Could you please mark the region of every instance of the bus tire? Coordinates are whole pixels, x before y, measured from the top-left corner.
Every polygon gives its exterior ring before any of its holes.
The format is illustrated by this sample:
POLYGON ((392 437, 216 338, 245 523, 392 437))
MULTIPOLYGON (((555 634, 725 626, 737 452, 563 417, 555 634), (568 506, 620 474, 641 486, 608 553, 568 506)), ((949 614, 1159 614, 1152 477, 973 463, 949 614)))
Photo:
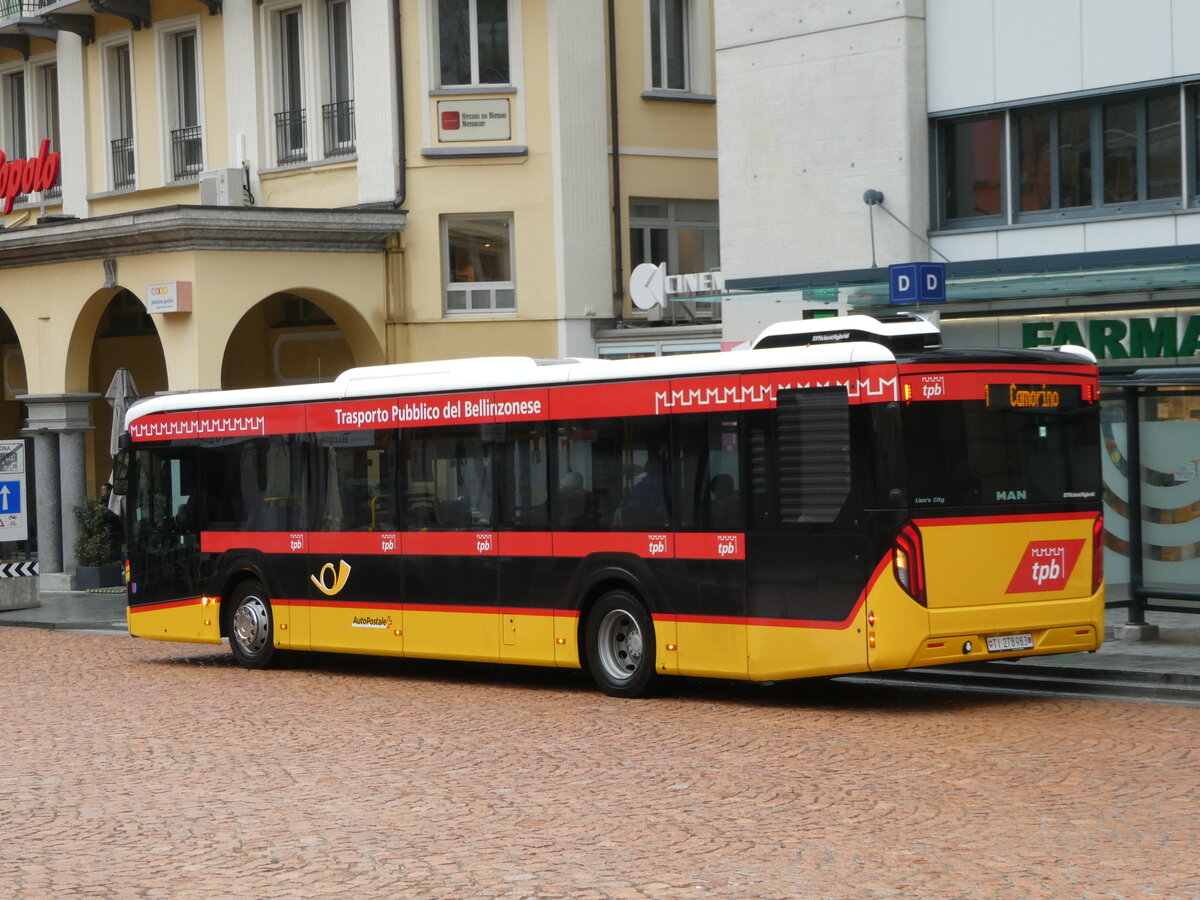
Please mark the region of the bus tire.
POLYGON ((601 596, 588 615, 585 638, 585 654, 589 671, 597 686, 607 695, 628 698, 649 696, 655 680, 655 639, 653 621, 637 596, 626 590, 614 589, 601 596))
POLYGON ((255 580, 247 580, 238 585, 231 596, 232 610, 229 621, 229 640, 232 653, 235 659, 241 666, 251 669, 263 669, 277 663, 280 655, 276 650, 273 640, 273 614, 267 592, 261 583, 255 580))

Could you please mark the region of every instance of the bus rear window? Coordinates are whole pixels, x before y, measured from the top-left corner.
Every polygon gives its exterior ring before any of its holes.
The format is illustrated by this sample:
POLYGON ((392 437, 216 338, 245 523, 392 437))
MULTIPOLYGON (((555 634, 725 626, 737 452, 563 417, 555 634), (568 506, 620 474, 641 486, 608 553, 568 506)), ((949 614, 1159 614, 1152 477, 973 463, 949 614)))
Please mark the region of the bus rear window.
POLYGON ((1098 407, 1094 404, 1071 402, 1055 406, 1021 395, 1025 403, 1009 403, 1007 394, 1001 402, 935 402, 915 403, 905 409, 903 423, 907 495, 912 508, 994 506, 1098 500, 1100 493, 1100 462, 1098 446, 1098 407))

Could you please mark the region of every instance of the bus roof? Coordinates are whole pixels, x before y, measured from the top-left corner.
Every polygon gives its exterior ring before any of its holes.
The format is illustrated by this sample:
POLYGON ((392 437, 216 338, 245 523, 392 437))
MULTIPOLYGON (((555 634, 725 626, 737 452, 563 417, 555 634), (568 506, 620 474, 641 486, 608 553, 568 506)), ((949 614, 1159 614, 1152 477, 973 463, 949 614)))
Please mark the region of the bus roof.
POLYGON ((332 382, 220 391, 198 391, 159 395, 139 400, 130 407, 125 418, 125 428, 142 416, 160 413, 262 406, 343 399, 417 395, 462 391, 610 382, 775 369, 824 367, 896 362, 893 352, 879 343, 862 341, 837 344, 782 347, 773 349, 689 354, 621 360, 587 359, 563 359, 545 360, 526 357, 488 357, 386 365, 349 369, 332 382))

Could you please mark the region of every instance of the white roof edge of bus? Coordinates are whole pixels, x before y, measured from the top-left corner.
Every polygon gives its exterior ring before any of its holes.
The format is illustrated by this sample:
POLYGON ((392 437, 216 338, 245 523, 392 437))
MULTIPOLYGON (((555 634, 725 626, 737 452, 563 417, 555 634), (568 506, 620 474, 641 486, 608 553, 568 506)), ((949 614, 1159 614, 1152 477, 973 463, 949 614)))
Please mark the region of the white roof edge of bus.
POLYGON ((540 368, 536 360, 530 357, 479 357, 471 358, 392 364, 352 368, 338 375, 335 381, 340 384, 379 379, 392 379, 441 374, 455 374, 466 371, 488 372, 498 369, 505 371, 519 371, 540 368))
POLYGON ((532 387, 660 377, 676 377, 781 368, 807 368, 895 361, 894 353, 882 345, 868 341, 774 348, 740 353, 714 352, 621 360, 589 359, 564 360, 555 365, 540 365, 531 358, 498 357, 494 367, 489 358, 442 361, 440 366, 430 363, 404 364, 348 370, 334 382, 222 391, 205 391, 168 394, 141 399, 131 406, 126 416, 125 427, 142 416, 156 413, 231 407, 244 407, 458 391, 532 387), (388 370, 404 370, 396 378, 388 370))
POLYGON ((1055 346, 1053 349, 1059 352, 1065 353, 1079 357, 1092 364, 1097 364, 1098 360, 1092 351, 1082 345, 1067 344, 1055 346))
POLYGON ((807 320, 794 320, 775 323, 764 329, 752 342, 752 346, 757 346, 764 338, 779 335, 808 334, 847 330, 856 330, 882 336, 893 336, 917 334, 936 334, 940 330, 929 321, 918 317, 908 321, 892 322, 882 322, 872 316, 858 314, 807 320))

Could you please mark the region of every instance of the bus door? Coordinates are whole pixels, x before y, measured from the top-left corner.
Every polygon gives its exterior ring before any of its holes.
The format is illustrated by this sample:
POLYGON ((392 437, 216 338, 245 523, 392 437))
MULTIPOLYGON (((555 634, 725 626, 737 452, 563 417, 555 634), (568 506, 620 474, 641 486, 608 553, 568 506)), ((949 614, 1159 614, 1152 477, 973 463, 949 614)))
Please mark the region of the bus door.
POLYGON ((498 581, 501 640, 499 649, 501 661, 537 665, 553 665, 565 656, 577 662, 576 644, 572 627, 578 619, 554 615, 563 589, 556 578, 548 498, 550 451, 547 422, 533 421, 506 424, 499 481, 498 581), (556 643, 556 636, 564 638, 562 644, 556 643))
POLYGON ((195 448, 166 446, 140 447, 133 453, 127 508, 130 585, 129 589, 130 631, 136 636, 164 639, 219 642, 219 624, 205 623, 206 616, 201 603, 202 584, 205 573, 199 551, 200 524, 197 511, 196 453, 195 448))
POLYGON ((314 509, 315 515, 310 541, 307 585, 313 649, 402 655, 404 642, 402 535, 397 521, 396 482, 399 436, 394 429, 366 430, 318 433, 313 436, 314 509))
POLYGON ((194 459, 194 475, 185 507, 187 520, 195 520, 198 537, 196 564, 201 576, 196 589, 215 597, 225 591, 224 603, 232 601, 231 587, 249 575, 260 581, 270 601, 275 645, 282 648, 307 647, 308 495, 304 441, 291 436, 254 437, 240 438, 221 437, 200 439, 189 450, 194 459))
POLYGON ((871 444, 868 406, 850 405, 846 386, 779 390, 776 409, 746 413, 748 442, 746 482, 749 486, 749 526, 746 534, 749 677, 778 678, 861 670, 866 656, 862 603, 870 567, 862 502, 863 481, 856 462, 871 444))
POLYGON ((405 432, 402 449, 404 537, 403 541, 404 655, 486 661, 499 660, 500 616, 497 600, 498 537, 495 527, 493 463, 498 425, 486 424, 409 429, 405 432))

